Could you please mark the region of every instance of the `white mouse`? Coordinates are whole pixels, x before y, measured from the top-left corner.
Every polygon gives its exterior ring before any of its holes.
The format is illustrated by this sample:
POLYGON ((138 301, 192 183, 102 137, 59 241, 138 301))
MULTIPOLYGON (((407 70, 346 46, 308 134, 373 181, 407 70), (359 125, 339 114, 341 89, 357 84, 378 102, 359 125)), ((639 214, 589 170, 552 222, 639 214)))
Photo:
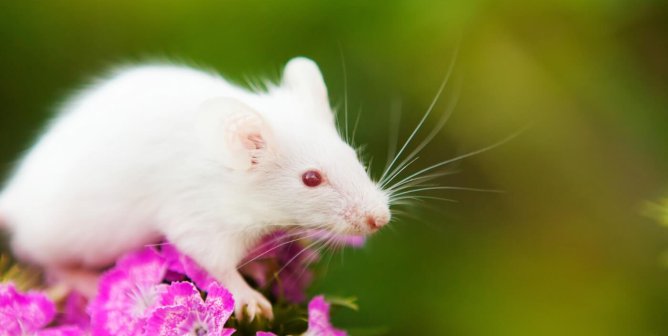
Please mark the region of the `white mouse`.
MULTIPOLYGON (((272 318, 270 302, 247 284, 236 268, 249 249, 262 235, 275 228, 289 226, 307 229, 320 228, 334 233, 370 234, 390 221, 388 194, 370 179, 355 152, 338 134, 322 76, 314 61, 296 57, 286 65, 281 81, 264 92, 253 92, 234 85, 215 74, 183 66, 169 65, 148 65, 126 68, 82 91, 66 104, 18 165, 0 195, 0 219, 10 232, 12 248, 21 259, 40 265, 76 285, 126 252, 165 238, 204 267, 234 294, 238 317, 245 308, 251 320, 257 313, 272 318)), ((85 291, 94 296, 94 285, 85 291)))

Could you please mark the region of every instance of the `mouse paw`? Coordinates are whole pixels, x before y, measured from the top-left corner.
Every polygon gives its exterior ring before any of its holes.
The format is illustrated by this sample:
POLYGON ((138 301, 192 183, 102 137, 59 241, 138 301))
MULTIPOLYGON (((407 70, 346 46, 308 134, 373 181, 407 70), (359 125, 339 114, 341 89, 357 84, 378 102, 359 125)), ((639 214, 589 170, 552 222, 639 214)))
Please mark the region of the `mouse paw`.
POLYGON ((247 288, 234 292, 233 293, 235 304, 235 317, 240 320, 246 317, 248 321, 253 321, 258 314, 270 320, 273 319, 272 305, 263 295, 248 286, 247 288))
POLYGON ((53 268, 47 270, 47 273, 55 279, 58 286, 54 287, 55 288, 60 287, 60 291, 68 292, 71 290, 77 291, 89 300, 96 297, 100 274, 98 273, 81 268, 82 269, 68 268, 53 268))

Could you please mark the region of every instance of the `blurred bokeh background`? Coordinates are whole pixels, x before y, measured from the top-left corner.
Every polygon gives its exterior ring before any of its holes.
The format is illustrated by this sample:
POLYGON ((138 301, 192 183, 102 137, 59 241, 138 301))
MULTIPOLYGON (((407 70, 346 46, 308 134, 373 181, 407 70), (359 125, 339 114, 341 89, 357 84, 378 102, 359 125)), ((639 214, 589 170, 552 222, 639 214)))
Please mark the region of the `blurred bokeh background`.
MULTIPOLYGON (((0 5, 0 175, 5 176, 63 99, 115 64, 166 59, 211 67, 240 83, 261 78, 278 78, 282 65, 292 56, 305 55, 319 62, 328 85, 333 106, 344 106, 344 72, 347 77, 351 123, 360 114, 356 141, 368 144, 366 151, 379 172, 386 159, 393 107, 401 105, 400 140, 407 137, 432 100, 459 43, 460 50, 453 81, 461 83, 460 101, 444 131, 425 149, 416 168, 490 145, 529 125, 517 138, 491 151, 465 159, 455 166, 461 173, 441 179, 439 184, 506 190, 501 194, 460 191, 441 191, 430 195, 457 199, 457 203, 428 200, 418 206, 403 209, 412 216, 400 216, 390 227, 371 239, 363 250, 347 250, 321 263, 322 274, 311 291, 358 297, 360 311, 335 310, 334 322, 357 335, 377 333, 391 335, 668 335, 668 270, 660 257, 668 247, 668 230, 642 214, 646 203, 668 194, 668 6, 662 0, 466 1, 115 1, 70 1, 3 1, 0 5)), ((457 93, 451 84, 442 97, 420 137, 424 137, 457 93)))

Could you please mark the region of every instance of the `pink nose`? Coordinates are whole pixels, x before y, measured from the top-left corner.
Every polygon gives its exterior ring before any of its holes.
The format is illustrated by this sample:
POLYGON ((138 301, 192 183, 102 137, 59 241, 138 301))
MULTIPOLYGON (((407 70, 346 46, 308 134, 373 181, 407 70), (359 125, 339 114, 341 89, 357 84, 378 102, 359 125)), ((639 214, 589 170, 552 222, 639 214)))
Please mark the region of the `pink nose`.
POLYGON ((387 224, 388 220, 388 218, 384 216, 379 216, 367 215, 366 218, 366 222, 370 229, 374 230, 378 229, 387 224))

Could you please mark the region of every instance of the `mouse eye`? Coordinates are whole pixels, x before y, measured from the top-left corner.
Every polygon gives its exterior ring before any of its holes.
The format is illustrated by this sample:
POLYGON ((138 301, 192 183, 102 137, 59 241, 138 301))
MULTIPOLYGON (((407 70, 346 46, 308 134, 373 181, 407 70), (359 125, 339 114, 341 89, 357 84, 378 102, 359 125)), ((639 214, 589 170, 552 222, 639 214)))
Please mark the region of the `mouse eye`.
POLYGON ((315 187, 321 184, 322 182, 322 177, 320 173, 316 170, 310 170, 305 172, 302 176, 302 180, 305 185, 309 187, 315 187))

